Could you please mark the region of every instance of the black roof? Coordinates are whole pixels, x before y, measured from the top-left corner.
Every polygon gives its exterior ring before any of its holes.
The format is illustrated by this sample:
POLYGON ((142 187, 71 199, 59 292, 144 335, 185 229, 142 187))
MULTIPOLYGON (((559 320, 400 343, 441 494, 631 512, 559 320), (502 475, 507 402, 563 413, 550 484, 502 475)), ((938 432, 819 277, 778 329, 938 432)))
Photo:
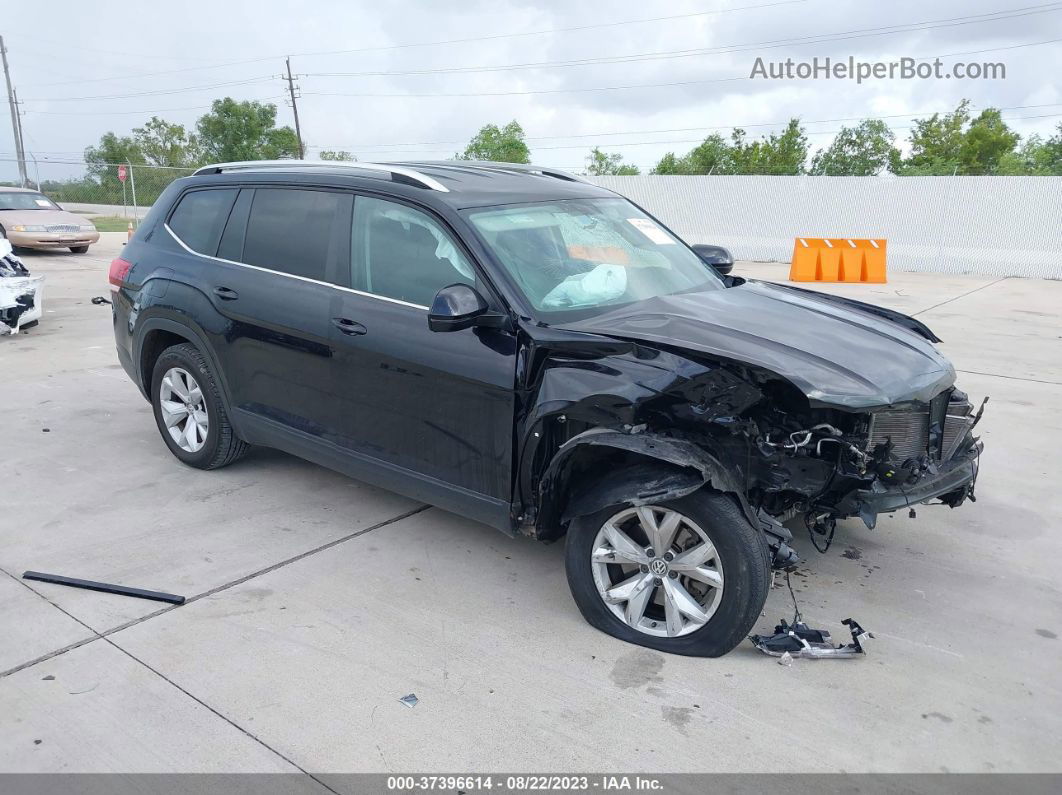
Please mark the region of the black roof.
POLYGON ((249 163, 244 167, 234 164, 217 174, 211 174, 208 166, 194 178, 215 184, 220 181, 231 182, 234 177, 247 182, 309 182, 360 187, 379 190, 381 181, 389 183, 388 192, 433 204, 438 203, 457 209, 485 206, 576 198, 615 197, 614 193, 560 170, 523 164, 471 161, 412 161, 366 164, 360 170, 357 162, 331 164, 314 162, 312 166, 291 160, 291 165, 276 163, 260 170, 249 163), (390 173, 380 166, 391 166, 425 175, 445 187, 446 191, 432 189, 402 174, 390 173))

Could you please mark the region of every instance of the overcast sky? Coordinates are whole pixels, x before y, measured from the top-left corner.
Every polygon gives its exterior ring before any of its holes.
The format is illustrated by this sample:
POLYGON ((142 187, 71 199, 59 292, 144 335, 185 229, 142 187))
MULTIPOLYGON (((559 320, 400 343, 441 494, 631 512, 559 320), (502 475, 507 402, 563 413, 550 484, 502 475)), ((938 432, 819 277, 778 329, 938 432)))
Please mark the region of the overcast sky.
MULTIPOLYGON (((450 157, 485 123, 522 123, 536 163, 579 169, 594 144, 648 170, 666 151, 684 152, 710 132, 743 125, 755 137, 777 129, 791 116, 802 117, 814 149, 827 145, 844 118, 885 116, 901 141, 914 114, 948 111, 966 96, 978 109, 995 105, 1018 132, 1050 134, 1062 118, 1062 4, 1037 0, 891 0, 887 3, 852 0, 586 0, 498 0, 280 3, 276 2, 86 3, 53 0, 47 3, 11 3, 0 23, 15 86, 23 103, 26 146, 41 162, 41 179, 66 175, 77 167, 42 164, 46 160, 76 159, 107 130, 125 134, 154 115, 190 126, 218 96, 275 101, 280 125, 293 122, 279 76, 289 53, 301 90, 299 106, 309 157, 325 149, 347 149, 363 160, 450 157), (946 61, 992 61, 1006 64, 1006 80, 767 81, 748 79, 756 58, 896 60, 939 57, 946 61), (626 57, 625 61, 562 66, 557 63, 626 57), (895 33, 867 35, 869 29, 898 29, 895 33)), ((13 139, 6 111, 0 120, 0 180, 14 178, 13 139)))

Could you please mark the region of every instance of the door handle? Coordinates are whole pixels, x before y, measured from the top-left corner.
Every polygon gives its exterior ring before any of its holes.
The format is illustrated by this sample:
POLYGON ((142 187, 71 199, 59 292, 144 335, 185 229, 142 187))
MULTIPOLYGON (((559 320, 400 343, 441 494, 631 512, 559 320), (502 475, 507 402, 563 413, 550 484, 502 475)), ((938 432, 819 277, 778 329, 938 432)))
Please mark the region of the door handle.
POLYGON ((213 293, 222 300, 230 301, 238 299, 238 293, 230 288, 219 286, 213 289, 213 293))
POLYGON ((338 329, 343 333, 351 336, 364 335, 367 331, 366 327, 360 323, 346 318, 333 318, 331 322, 338 329))

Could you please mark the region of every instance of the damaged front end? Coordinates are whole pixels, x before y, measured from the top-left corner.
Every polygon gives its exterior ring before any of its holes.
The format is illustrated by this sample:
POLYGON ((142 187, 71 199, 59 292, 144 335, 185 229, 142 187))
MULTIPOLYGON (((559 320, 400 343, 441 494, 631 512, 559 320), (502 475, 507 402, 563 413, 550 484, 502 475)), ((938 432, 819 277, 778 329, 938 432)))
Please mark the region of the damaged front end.
POLYGON ((677 499, 705 486, 733 497, 753 526, 762 529, 776 569, 796 563, 785 522, 802 517, 820 551, 829 545, 837 519, 858 516, 872 529, 879 514, 937 499, 953 508, 972 498, 982 444, 971 434, 981 415, 946 376, 936 376, 939 391, 926 397, 924 384, 907 399, 876 406, 831 404, 795 386, 791 380, 765 368, 684 350, 539 327, 522 357, 520 377, 525 385, 520 494, 523 514, 513 518, 523 531, 547 539, 561 535, 570 519, 623 502, 635 505, 677 499))
POLYGON ((41 307, 43 276, 32 276, 18 257, 14 256, 10 242, 5 239, 0 239, 0 334, 18 334, 21 328, 34 324, 40 319, 42 312, 41 307))

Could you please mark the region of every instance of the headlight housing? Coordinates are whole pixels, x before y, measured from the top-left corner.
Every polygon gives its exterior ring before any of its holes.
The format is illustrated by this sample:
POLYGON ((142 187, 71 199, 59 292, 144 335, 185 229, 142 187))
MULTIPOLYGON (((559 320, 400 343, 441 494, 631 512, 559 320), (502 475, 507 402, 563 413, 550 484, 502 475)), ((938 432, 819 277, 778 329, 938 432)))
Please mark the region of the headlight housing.
POLYGON ((89 224, 84 224, 79 226, 79 230, 89 232, 96 231, 96 227, 91 223, 89 224))
POLYGON ((17 224, 12 226, 12 231, 21 232, 45 232, 46 230, 43 225, 27 225, 17 224))

